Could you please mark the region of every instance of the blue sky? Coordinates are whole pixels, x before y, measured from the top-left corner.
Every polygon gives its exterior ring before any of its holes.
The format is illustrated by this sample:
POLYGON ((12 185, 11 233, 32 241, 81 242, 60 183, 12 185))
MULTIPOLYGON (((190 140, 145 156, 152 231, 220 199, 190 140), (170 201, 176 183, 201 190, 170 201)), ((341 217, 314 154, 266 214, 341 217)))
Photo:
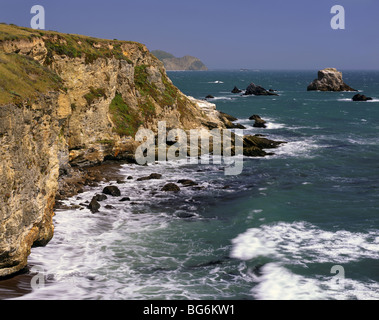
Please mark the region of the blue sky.
POLYGON ((326 67, 335 67, 343 70, 356 69, 379 69, 379 0, 236 0, 232 1, 216 0, 193 0, 189 1, 175 0, 137 0, 77 1, 17 0, 1 0, 0 21, 30 27, 31 14, 30 10, 33 5, 43 5, 46 11, 46 29, 67 33, 83 34, 102 38, 138 41, 145 44, 150 50, 159 49, 170 52, 177 56, 192 55, 199 57, 211 69, 253 68, 258 69, 320 69, 326 67), (329 24, 333 16, 330 12, 333 5, 344 5, 346 17, 346 30, 333 30, 329 24))

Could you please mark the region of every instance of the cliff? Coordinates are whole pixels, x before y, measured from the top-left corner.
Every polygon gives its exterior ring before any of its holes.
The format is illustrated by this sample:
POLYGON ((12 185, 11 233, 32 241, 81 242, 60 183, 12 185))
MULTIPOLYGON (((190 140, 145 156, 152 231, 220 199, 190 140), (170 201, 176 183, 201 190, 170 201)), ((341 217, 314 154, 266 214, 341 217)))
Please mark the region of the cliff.
POLYGON ((133 138, 140 125, 156 131, 158 121, 165 120, 168 127, 184 129, 218 127, 225 127, 219 112, 200 101, 187 97, 176 88, 167 76, 163 63, 150 53, 144 45, 134 42, 110 40, 23 28, 11 25, 0 24, 0 243, 0 277, 12 274, 25 267, 32 246, 45 245, 52 238, 54 230, 52 221, 54 205, 60 177, 70 172, 71 168, 98 164, 107 159, 133 159, 136 143, 133 138))
POLYGON ((195 57, 189 56, 188 55, 180 58, 178 58, 169 53, 160 50, 156 50, 151 52, 160 60, 164 63, 166 70, 171 71, 204 71, 208 70, 208 69, 201 60, 195 57))

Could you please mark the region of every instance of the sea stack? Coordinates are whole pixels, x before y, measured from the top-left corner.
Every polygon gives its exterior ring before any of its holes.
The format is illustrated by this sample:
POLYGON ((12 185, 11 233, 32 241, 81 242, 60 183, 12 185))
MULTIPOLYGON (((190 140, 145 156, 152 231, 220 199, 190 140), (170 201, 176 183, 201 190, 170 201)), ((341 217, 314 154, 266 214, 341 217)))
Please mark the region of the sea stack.
POLYGON ((310 91, 358 91, 348 86, 350 85, 345 84, 342 78, 342 72, 341 72, 334 68, 327 68, 322 70, 318 71, 318 79, 316 79, 308 86, 307 90, 310 91))

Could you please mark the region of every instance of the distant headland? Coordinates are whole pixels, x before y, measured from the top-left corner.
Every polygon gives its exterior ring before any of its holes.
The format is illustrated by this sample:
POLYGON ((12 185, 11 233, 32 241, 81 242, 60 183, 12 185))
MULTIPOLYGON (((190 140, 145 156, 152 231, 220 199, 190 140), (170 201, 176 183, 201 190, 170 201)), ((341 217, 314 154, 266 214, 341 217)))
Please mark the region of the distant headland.
POLYGON ((208 70, 205 64, 199 59, 195 57, 186 55, 185 57, 178 58, 171 54, 161 50, 155 50, 150 52, 165 64, 164 65, 167 71, 184 71, 188 70, 193 71, 204 71, 208 70))

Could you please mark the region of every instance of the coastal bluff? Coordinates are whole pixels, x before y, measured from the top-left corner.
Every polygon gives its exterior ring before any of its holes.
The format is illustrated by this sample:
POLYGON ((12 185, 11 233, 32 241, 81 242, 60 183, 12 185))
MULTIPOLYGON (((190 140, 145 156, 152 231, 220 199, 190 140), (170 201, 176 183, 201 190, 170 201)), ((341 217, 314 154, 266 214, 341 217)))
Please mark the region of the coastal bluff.
POLYGON ((167 76, 163 63, 150 53, 144 45, 136 42, 100 39, 85 36, 65 34, 51 31, 36 30, 0 23, 0 277, 14 274, 26 266, 31 247, 46 245, 54 235, 53 221, 55 201, 62 177, 73 175, 73 169, 99 164, 106 160, 129 160, 133 158, 136 145, 134 135, 141 126, 156 132, 158 121, 165 121, 168 128, 179 128, 185 130, 196 128, 208 128, 210 121, 215 127, 226 128, 217 110, 202 108, 204 103, 186 96, 175 87, 167 76))
MULTIPOLYGON (((198 130, 208 138, 212 129, 228 130, 236 119, 218 111, 215 104, 184 95, 168 77, 163 63, 147 50, 145 45, 136 42, 101 39, 86 36, 31 29, 0 23, 0 278, 12 275, 25 268, 32 247, 45 246, 54 236, 53 215, 60 201, 84 191, 82 187, 105 180, 107 173, 98 170, 108 160, 135 163, 135 151, 141 143, 134 139, 139 128, 149 129, 158 135, 158 122, 165 121, 167 129, 198 130)), ((275 148, 282 143, 255 136, 243 136, 243 155, 254 157, 261 157, 271 154, 263 150, 275 148)), ((98 206, 94 201, 92 211, 96 212, 98 206)))
POLYGON ((307 88, 308 91, 357 91, 349 86, 343 81, 342 72, 341 72, 334 68, 328 68, 318 71, 318 78, 313 81, 307 88))
POLYGON ((162 61, 167 71, 207 71, 208 69, 204 63, 198 58, 191 56, 187 55, 183 57, 179 58, 171 54, 161 50, 155 50, 150 52, 158 58, 158 59, 162 61))

